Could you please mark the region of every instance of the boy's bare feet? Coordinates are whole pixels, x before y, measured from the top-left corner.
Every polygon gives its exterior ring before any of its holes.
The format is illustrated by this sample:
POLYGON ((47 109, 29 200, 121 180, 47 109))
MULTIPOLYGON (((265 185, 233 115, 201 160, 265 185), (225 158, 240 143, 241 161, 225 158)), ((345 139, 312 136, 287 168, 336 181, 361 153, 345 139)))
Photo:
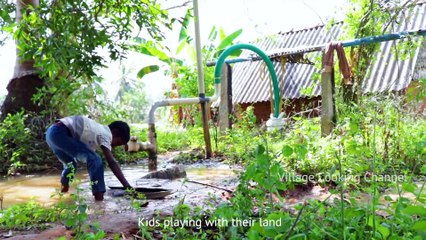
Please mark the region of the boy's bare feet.
POLYGON ((67 185, 62 185, 61 192, 64 193, 68 192, 69 188, 69 186, 67 185))
POLYGON ((92 195, 94 195, 95 201, 103 201, 104 197, 103 198, 104 194, 103 192, 96 192, 92 195))

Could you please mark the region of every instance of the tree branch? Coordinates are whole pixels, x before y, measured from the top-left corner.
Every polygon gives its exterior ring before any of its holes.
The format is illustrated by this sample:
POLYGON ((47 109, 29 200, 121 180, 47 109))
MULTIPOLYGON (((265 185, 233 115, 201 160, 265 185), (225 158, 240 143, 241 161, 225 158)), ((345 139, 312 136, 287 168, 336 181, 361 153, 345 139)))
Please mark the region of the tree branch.
POLYGON ((198 184, 214 188, 225 191, 232 194, 233 192, 233 191, 228 189, 212 185, 204 183, 199 182, 197 181, 191 180, 187 180, 187 182, 198 184))
POLYGON ((193 1, 187 1, 183 3, 184 4, 174 6, 167 8, 166 9, 166 10, 170 10, 178 8, 185 7, 193 1))

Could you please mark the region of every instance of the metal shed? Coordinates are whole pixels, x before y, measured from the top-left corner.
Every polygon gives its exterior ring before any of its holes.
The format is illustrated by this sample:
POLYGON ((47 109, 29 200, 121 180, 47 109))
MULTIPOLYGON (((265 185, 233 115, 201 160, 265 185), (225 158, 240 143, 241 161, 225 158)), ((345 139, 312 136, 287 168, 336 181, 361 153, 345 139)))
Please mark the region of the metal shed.
MULTIPOLYGON (((379 93, 405 90, 412 82, 422 78, 426 78, 426 43, 423 38, 422 46, 412 53, 411 58, 403 58, 395 53, 396 41, 381 42, 379 51, 374 57, 374 63, 370 66, 369 73, 364 80, 361 88, 364 93, 379 93)), ((244 109, 251 105, 255 107, 255 113, 259 121, 267 120, 271 111, 269 102, 270 94, 268 73, 264 69, 261 61, 246 61, 234 65, 232 74, 233 104, 238 104, 244 109)), ((295 63, 287 63, 284 77, 282 73, 280 61, 274 61, 274 66, 280 86, 284 80, 283 98, 291 101, 287 109, 287 113, 300 111, 306 108, 312 108, 320 104, 321 89, 315 73, 321 72, 314 65, 295 63), (307 87, 312 88, 309 96, 302 94, 307 87)), ((306 47, 324 44, 341 39, 344 32, 342 21, 329 26, 321 25, 309 28, 284 32, 257 40, 251 43, 266 52, 272 58, 288 49, 306 47)), ((426 2, 422 2, 410 10, 401 12, 399 24, 390 27, 389 31, 396 32, 426 28, 426 2)), ((319 57, 320 53, 316 52, 306 55, 312 61, 319 57)), ((250 57, 250 51, 243 51, 241 57, 250 57)), ((402 41, 410 41, 413 39, 406 39, 402 41)))

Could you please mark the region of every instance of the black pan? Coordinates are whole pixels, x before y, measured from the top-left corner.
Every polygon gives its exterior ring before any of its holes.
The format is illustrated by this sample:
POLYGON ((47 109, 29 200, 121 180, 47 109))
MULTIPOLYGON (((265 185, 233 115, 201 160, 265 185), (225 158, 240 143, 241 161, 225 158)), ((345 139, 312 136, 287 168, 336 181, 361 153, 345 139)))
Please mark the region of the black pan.
MULTIPOLYGON (((171 194, 173 192, 169 189, 157 188, 137 187, 134 187, 135 191, 136 191, 145 195, 147 199, 161 199, 171 194)), ((124 190, 124 187, 122 186, 108 186, 110 189, 115 190, 124 190)))

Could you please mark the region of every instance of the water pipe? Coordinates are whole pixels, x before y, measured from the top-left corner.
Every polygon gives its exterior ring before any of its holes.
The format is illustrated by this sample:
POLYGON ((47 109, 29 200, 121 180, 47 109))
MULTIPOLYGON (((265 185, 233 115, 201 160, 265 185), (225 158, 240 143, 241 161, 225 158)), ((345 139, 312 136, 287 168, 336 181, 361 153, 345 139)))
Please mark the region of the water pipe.
MULTIPOLYGON (((410 30, 394 33, 387 34, 378 36, 373 36, 356 39, 345 41, 342 42, 343 47, 348 47, 373 43, 377 43, 387 41, 403 39, 409 36, 426 36, 426 29, 420 29, 416 30, 410 30)), ((294 54, 306 53, 325 50, 326 44, 319 44, 321 45, 305 46, 288 49, 282 49, 282 52, 274 54, 273 53, 274 57, 293 55, 294 54)), ((250 61, 256 61, 262 59, 258 57, 247 57, 245 58, 235 58, 224 61, 227 63, 236 63, 250 61)), ((217 64, 212 61, 207 63, 207 66, 213 66, 217 64)))
POLYGON ((158 107, 169 106, 189 104, 194 104, 212 102, 219 100, 220 92, 222 66, 226 58, 235 51, 241 49, 247 49, 253 51, 263 58, 267 65, 269 71, 271 75, 274 92, 274 112, 271 117, 272 127, 274 128, 285 125, 281 114, 279 112, 279 103, 280 95, 276 73, 272 63, 266 54, 256 47, 248 44, 237 44, 230 47, 221 54, 216 65, 214 76, 215 77, 214 84, 214 95, 210 97, 205 97, 201 95, 197 98, 164 99, 156 102, 151 106, 148 117, 148 143, 141 143, 142 148, 140 149, 149 152, 149 170, 152 171, 157 169, 157 147, 156 140, 155 117, 155 112, 158 107))
POLYGON ((221 83, 221 75, 222 67, 225 61, 225 58, 237 50, 243 49, 247 49, 252 51, 256 53, 264 60, 271 75, 273 88, 274 100, 274 110, 273 117, 278 118, 280 114, 279 103, 280 98, 280 94, 276 72, 275 72, 273 63, 265 53, 258 48, 252 45, 246 44, 237 44, 228 48, 222 53, 217 61, 214 74, 215 78, 215 83, 221 83))
POLYGON ((266 124, 268 130, 280 129, 284 126, 285 122, 283 115, 285 113, 280 113, 280 92, 278 84, 277 76, 272 62, 268 56, 262 51, 256 47, 252 45, 246 44, 237 44, 230 47, 223 52, 220 56, 216 63, 215 68, 215 83, 221 81, 221 70, 226 58, 236 50, 245 49, 250 50, 258 54, 266 64, 269 71, 271 75, 273 90, 274 100, 273 98, 274 104, 274 110, 266 124))
POLYGON ((214 84, 214 95, 210 97, 187 98, 171 99, 166 99, 155 102, 151 106, 148 117, 148 143, 142 143, 142 151, 148 151, 149 155, 148 157, 149 161, 148 167, 150 171, 155 171, 157 168, 157 145, 156 140, 155 117, 155 112, 157 108, 166 106, 170 106, 190 104, 198 104, 204 102, 204 103, 218 101, 220 94, 220 81, 214 84))

